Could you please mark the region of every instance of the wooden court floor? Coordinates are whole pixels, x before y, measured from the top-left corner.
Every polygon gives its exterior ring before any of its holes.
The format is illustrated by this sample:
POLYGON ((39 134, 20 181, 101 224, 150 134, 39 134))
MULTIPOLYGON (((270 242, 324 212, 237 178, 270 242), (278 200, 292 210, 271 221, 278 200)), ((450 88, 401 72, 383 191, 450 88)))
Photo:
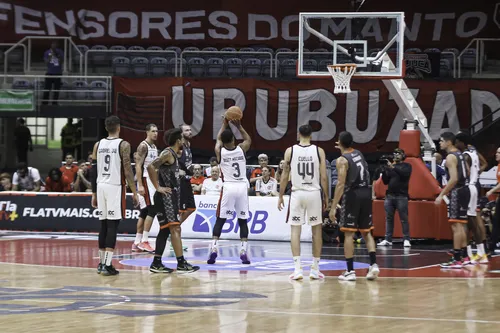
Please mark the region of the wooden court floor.
MULTIPOLYGON (((446 247, 415 246, 406 251, 399 247, 378 251, 378 262, 382 269, 378 281, 365 281, 367 253, 361 244, 356 250, 357 281, 340 283, 336 277, 345 268, 340 247, 325 245, 321 269, 327 276, 324 281, 289 281, 288 276, 292 270, 289 243, 251 242, 252 266, 241 266, 236 257, 239 245, 233 241, 223 242, 218 263, 209 267, 203 264, 208 252, 209 242, 202 240, 186 240, 187 249, 185 257, 202 267, 197 273, 156 275, 147 270, 152 255, 130 253, 131 238, 118 240, 116 266, 121 271, 117 277, 105 277, 96 274, 96 240, 95 236, 3 234, 0 238, 0 332, 224 332, 399 332, 500 332, 500 261, 497 256, 487 265, 473 266, 459 270, 441 270, 436 264, 447 258, 446 247)), ((310 244, 302 244, 302 254, 306 275, 310 261, 310 244)), ((175 268, 175 258, 164 257, 166 265, 175 268)))

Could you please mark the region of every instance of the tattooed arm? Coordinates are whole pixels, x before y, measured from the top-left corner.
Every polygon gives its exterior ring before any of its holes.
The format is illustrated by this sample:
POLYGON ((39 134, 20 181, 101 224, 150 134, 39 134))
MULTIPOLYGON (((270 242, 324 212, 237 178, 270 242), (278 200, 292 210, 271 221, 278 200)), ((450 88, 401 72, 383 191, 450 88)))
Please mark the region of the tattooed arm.
POLYGON ((143 172, 142 168, 144 163, 145 157, 146 157, 148 152, 148 148, 144 142, 143 142, 138 146, 137 151, 137 157, 135 162, 136 176, 138 188, 138 193, 143 196, 145 195, 144 186, 142 178, 142 174, 143 172))

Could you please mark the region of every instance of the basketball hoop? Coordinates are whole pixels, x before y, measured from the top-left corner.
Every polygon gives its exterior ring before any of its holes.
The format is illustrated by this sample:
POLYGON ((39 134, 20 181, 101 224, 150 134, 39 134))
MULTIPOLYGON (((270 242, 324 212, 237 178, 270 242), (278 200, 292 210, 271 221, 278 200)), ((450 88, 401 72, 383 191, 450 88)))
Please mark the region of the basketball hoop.
POLYGON ((334 80, 335 87, 334 92, 335 94, 340 93, 351 93, 350 85, 350 81, 352 77, 356 71, 357 65, 355 64, 338 64, 336 65, 327 65, 328 69, 334 80))

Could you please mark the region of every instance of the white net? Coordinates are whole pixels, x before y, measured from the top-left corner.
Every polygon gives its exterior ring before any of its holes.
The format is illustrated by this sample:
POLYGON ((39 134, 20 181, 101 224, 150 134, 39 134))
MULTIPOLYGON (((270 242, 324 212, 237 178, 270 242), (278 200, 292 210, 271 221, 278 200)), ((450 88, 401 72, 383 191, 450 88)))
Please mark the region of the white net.
POLYGON ((334 80, 335 87, 334 92, 335 94, 340 93, 351 93, 350 85, 350 81, 355 72, 357 67, 356 64, 342 64, 340 65, 328 65, 328 69, 334 80))

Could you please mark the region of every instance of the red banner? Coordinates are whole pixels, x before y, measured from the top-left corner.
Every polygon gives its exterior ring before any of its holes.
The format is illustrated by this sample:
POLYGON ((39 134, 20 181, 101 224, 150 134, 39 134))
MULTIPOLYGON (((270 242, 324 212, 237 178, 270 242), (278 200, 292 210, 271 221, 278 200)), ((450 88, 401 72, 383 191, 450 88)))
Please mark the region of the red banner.
MULTIPOLYGON (((35 0, 0 1, 0 25, 2 42, 15 42, 27 35, 44 36, 72 36, 80 43, 100 44, 161 45, 170 44, 184 46, 194 45, 201 46, 243 46, 265 44, 274 47, 284 47, 297 48, 299 12, 337 12, 348 11, 348 1, 297 0, 275 1, 256 0, 252 1, 202 0, 160 2, 151 0, 111 0, 105 1, 89 0, 85 1, 69 0, 56 2, 35 0)), ((389 0, 380 1, 370 0, 364 3, 362 10, 370 12, 397 11, 405 12, 407 29, 406 42, 407 47, 454 47, 463 48, 473 38, 499 36, 500 18, 498 1, 439 1, 431 0, 411 1, 389 0)))
MULTIPOLYGON (((238 105, 244 110, 243 126, 252 136, 252 150, 282 151, 296 142, 298 126, 310 122, 314 129, 313 140, 328 152, 335 152, 334 143, 340 131, 347 130, 352 133, 358 148, 365 152, 387 151, 394 148, 399 138, 399 133, 403 126, 403 117, 396 104, 390 97, 382 82, 373 80, 352 80, 351 85, 353 93, 346 95, 334 95, 332 79, 303 80, 290 82, 252 79, 214 79, 168 78, 148 79, 114 78, 115 112, 122 120, 122 136, 136 146, 144 137, 145 126, 149 123, 156 123, 161 131, 185 123, 193 126, 193 147, 209 151, 213 150, 216 135, 220 127, 222 115, 229 106, 238 105)), ((500 88, 496 81, 478 80, 467 80, 448 82, 408 80, 407 83, 428 119, 429 131, 433 139, 437 140, 443 128, 449 128, 454 131, 468 127, 500 107, 500 88)), ((475 129, 479 129, 484 125, 480 122, 475 129)), ((158 143, 162 147, 161 138, 158 143)))

